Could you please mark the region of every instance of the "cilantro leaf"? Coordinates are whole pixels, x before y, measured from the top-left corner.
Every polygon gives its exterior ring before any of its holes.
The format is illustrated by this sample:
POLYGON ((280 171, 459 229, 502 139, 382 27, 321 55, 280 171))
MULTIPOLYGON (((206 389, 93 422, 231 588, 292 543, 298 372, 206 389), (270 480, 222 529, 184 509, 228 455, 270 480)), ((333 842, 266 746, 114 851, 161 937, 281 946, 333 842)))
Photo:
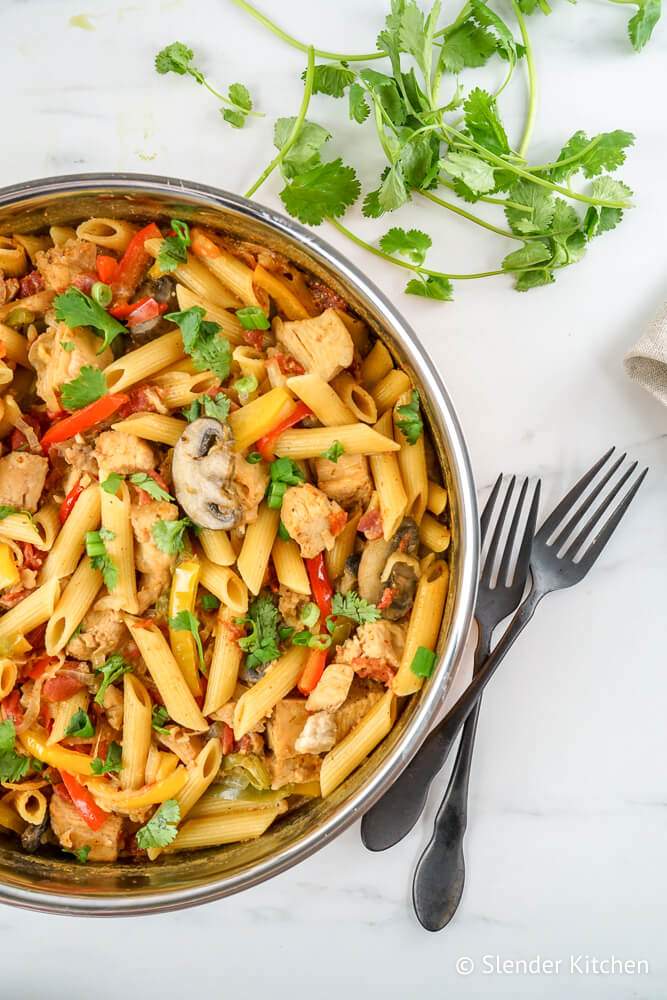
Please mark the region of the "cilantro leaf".
POLYGON ((451 282, 447 278, 429 275, 425 278, 421 276, 411 279, 407 284, 405 290, 406 294, 411 294, 440 301, 451 301, 453 297, 453 288, 451 282))
POLYGON ((397 426, 410 445, 414 445, 423 433, 423 424, 420 411, 420 399, 418 391, 413 389, 411 393, 411 399, 409 403, 397 407, 397 413, 400 419, 397 420, 397 426))
POLYGON ((114 538, 114 534, 104 529, 97 531, 88 531, 85 536, 86 552, 90 560, 91 567, 101 572, 105 585, 109 591, 113 590, 117 583, 118 571, 116 566, 106 549, 105 542, 114 538))
POLYGON ((350 86, 348 95, 349 105, 349 115, 350 119, 360 124, 364 123, 367 119, 370 113, 370 109, 367 103, 365 92, 362 86, 358 83, 354 83, 350 86))
POLYGON ((173 842, 177 833, 177 826, 180 820, 180 809, 176 799, 168 799, 161 805, 146 824, 137 831, 136 840, 139 847, 144 850, 164 847, 173 842))
MULTIPOLYGON (((590 206, 584 220, 584 227, 588 238, 613 229, 619 224, 623 217, 623 209, 604 206, 590 206)), ((632 195, 632 190, 622 182, 608 176, 602 176, 592 181, 590 194, 593 198, 606 200, 626 202, 632 195)))
POLYGON ((495 100, 493 96, 480 88, 474 88, 469 94, 464 103, 464 115, 466 127, 472 138, 478 143, 497 155, 502 155, 510 152, 509 142, 504 128, 498 114, 495 100))
POLYGON ((0 751, 0 782, 18 782, 26 775, 30 768, 30 758, 21 754, 17 754, 13 749, 0 751))
POLYGON ((169 718, 167 710, 164 706, 154 706, 152 710, 151 725, 153 730, 162 734, 168 734, 169 730, 165 725, 169 718))
POLYGON ((13 750, 15 746, 15 725, 12 719, 7 719, 0 723, 0 752, 4 752, 13 750))
POLYGON ((650 39, 653 31, 661 16, 661 0, 639 0, 637 10, 628 23, 628 35, 635 51, 640 52, 650 39))
POLYGON ((535 240, 525 244, 521 249, 512 252, 505 257, 502 262, 503 269, 508 270, 514 270, 527 267, 550 260, 552 256, 549 246, 544 242, 535 240))
POLYGON ((539 287, 553 283, 555 279, 552 271, 547 268, 537 268, 539 269, 527 270, 518 274, 515 283, 515 288, 519 291, 525 292, 533 288, 539 287))
POLYGON ((562 182, 582 170, 586 177, 591 178, 607 171, 613 171, 623 164, 626 158, 625 150, 634 144, 634 134, 621 130, 617 130, 607 133, 602 133, 590 139, 583 131, 576 132, 563 147, 554 166, 547 173, 552 181, 562 182), (560 161, 566 161, 562 166, 558 166, 560 161))
POLYGON ((496 50, 496 45, 492 36, 482 27, 469 18, 445 37, 442 48, 441 65, 446 72, 457 74, 465 67, 476 68, 484 65, 496 50))
POLYGON ((165 318, 175 323, 180 327, 185 351, 192 357, 196 370, 201 371, 210 369, 223 381, 228 377, 231 367, 232 354, 230 342, 220 334, 221 327, 217 323, 204 320, 205 310, 199 306, 193 306, 186 310, 166 314, 165 318))
POLYGON ((249 306, 236 310, 235 313, 243 328, 247 330, 265 330, 270 329, 270 321, 264 310, 259 307, 253 306, 249 306))
POLYGON ((199 621, 195 615, 189 610, 183 610, 173 617, 169 617, 168 622, 169 628, 175 631, 186 631, 192 634, 198 653, 200 668, 205 674, 205 666, 203 648, 199 631, 199 621))
MULTIPOLYGON (((321 93, 336 98, 343 97, 346 88, 356 80, 356 74, 345 65, 340 63, 315 65, 313 80, 313 94, 321 93)), ((305 70, 301 78, 305 81, 305 70)))
POLYGON ((71 411, 83 408, 99 399, 107 393, 108 389, 105 377, 101 370, 93 366, 86 365, 81 368, 79 375, 71 381, 63 383, 61 390, 61 401, 64 408, 71 411))
POLYGON ((64 292, 54 298, 53 303, 57 319, 63 322, 72 329, 81 326, 91 327, 96 335, 104 338, 99 354, 112 343, 118 335, 127 333, 126 328, 90 297, 75 287, 70 287, 64 292))
POLYGON ((118 680, 126 673, 132 671, 131 665, 118 653, 114 653, 105 662, 101 667, 96 668, 96 672, 102 674, 102 680, 94 700, 96 704, 102 705, 108 688, 118 680))
POLYGON ((355 172, 351 167, 345 166, 340 158, 333 161, 317 165, 298 175, 291 182, 280 194, 281 199, 288 212, 302 222, 311 225, 320 225, 326 216, 336 218, 344 214, 347 208, 355 202, 360 192, 360 185, 355 172))
POLYGON ((250 112, 254 106, 249 91, 245 85, 238 83, 230 84, 228 91, 228 97, 230 101, 243 111, 250 112))
POLYGON ((152 498, 159 501, 169 501, 174 502, 174 498, 164 489, 160 485, 153 477, 148 474, 141 472, 130 474, 129 480, 132 484, 140 488, 152 498))
POLYGON ((344 448, 340 441, 335 440, 327 450, 320 455, 322 457, 336 464, 340 458, 344 453, 344 448))
POLYGON ((195 76, 198 82, 203 82, 204 76, 191 65, 194 57, 193 51, 182 42, 174 42, 162 49, 155 57, 155 69, 160 74, 165 74, 171 72, 181 75, 189 74, 195 76))
POLYGON ((172 219, 171 224, 174 234, 164 238, 160 246, 157 261, 158 266, 162 272, 170 272, 175 270, 179 264, 187 262, 187 251, 191 242, 188 224, 180 220, 172 219))
POLYGON ((181 519, 169 521, 165 520, 158 520, 151 526, 151 534, 156 545, 161 551, 171 555, 183 551, 185 544, 185 531, 192 526, 192 522, 187 516, 181 519))
POLYGON ((512 231, 520 235, 545 232, 549 229, 553 220, 555 209, 555 200, 553 195, 549 190, 525 180, 520 180, 510 188, 510 198, 513 202, 528 206, 526 210, 506 206, 505 213, 506 217, 512 231))
POLYGON ((355 591, 350 591, 346 594, 334 593, 332 603, 332 616, 343 616, 358 624, 377 621, 381 616, 380 610, 373 604, 360 597, 355 591))
POLYGON ((218 598, 211 594, 203 594, 200 599, 201 606, 206 611, 213 611, 218 609, 221 603, 218 598))
POLYGON ((0 520, 3 520, 8 517, 15 514, 24 513, 29 516, 29 512, 23 511, 21 509, 11 505, 2 504, 0 507, 0 520))
POLYGON ((121 771, 122 748, 117 742, 111 741, 108 747, 104 762, 100 757, 95 757, 91 762, 91 769, 92 773, 98 776, 108 773, 117 773, 121 771))
POLYGON ((471 192, 481 194, 494 190, 496 183, 493 167, 486 161, 472 152, 459 152, 454 150, 449 152, 442 162, 443 169, 451 176, 462 181, 471 192))
POLYGON ((236 621, 250 628, 249 634, 238 639, 238 645, 246 654, 246 666, 250 668, 271 662, 279 657, 280 653, 278 642, 278 629, 279 613, 277 608, 269 596, 259 596, 251 603, 247 616, 236 621))
POLYGON ((64 853, 73 855, 79 863, 84 864, 87 862, 91 849, 92 849, 90 845, 84 845, 80 848, 74 849, 61 848, 62 852, 64 853))
POLYGON ((246 120, 246 116, 243 112, 227 108, 221 108, 220 111, 224 120, 235 128, 242 128, 246 120))
POLYGON ((377 202, 382 213, 394 211, 406 203, 409 197, 402 168, 400 163, 395 163, 389 170, 382 182, 378 191, 377 202))
POLYGON ((224 393, 220 392, 213 398, 205 392, 198 397, 187 407, 183 408, 182 413, 190 423, 201 416, 202 410, 206 416, 213 417, 223 422, 227 419, 231 404, 229 399, 224 393))
POLYGON ((103 490, 111 495, 117 495, 118 491, 123 480, 123 476, 115 472, 111 472, 104 481, 100 484, 103 490))
MULTIPOLYGON (((331 138, 331 133, 316 123, 305 120, 295 141, 281 162, 281 173, 286 180, 290 180, 298 175, 307 171, 321 162, 320 155, 323 145, 331 138)), ((296 122, 296 118, 291 117, 277 119, 274 130, 274 145, 280 151, 288 139, 296 122)))
POLYGON ((88 715, 83 709, 79 708, 72 716, 65 731, 65 736, 80 737, 85 738, 94 736, 95 729, 88 715))
POLYGON ((432 239, 425 233, 417 229, 411 229, 407 231, 399 227, 392 227, 380 240, 380 247, 386 253, 393 254, 397 253, 405 256, 417 264, 423 264, 427 250, 432 246, 432 239))

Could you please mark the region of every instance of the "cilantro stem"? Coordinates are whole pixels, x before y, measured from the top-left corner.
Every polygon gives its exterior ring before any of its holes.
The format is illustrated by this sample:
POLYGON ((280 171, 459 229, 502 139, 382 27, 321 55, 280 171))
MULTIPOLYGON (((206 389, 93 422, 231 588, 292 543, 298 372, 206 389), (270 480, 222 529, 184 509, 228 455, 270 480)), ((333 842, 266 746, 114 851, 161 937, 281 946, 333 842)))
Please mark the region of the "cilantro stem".
POLYGON ((431 192, 424 190, 418 191, 422 196, 448 210, 472 222, 477 225, 497 234, 504 237, 519 241, 523 241, 523 237, 517 236, 508 230, 500 228, 451 203, 440 198, 431 192))
MULTIPOLYGON (((521 211, 532 212, 531 206, 520 203, 507 199, 491 197, 493 196, 479 195, 477 201, 490 204, 513 208, 521 211)), ((456 193, 456 186, 440 175, 438 181, 441 186, 456 193)))
POLYGON ((523 15, 516 0, 512 0, 512 5, 519 27, 524 46, 528 79, 528 87, 529 91, 528 106, 524 128, 518 151, 520 157, 524 157, 529 144, 534 125, 537 107, 537 76, 532 46, 523 15))
MULTIPOLYGON (((582 159, 585 154, 589 152, 601 142, 603 136, 599 135, 586 144, 580 151, 564 159, 548 163, 530 167, 531 171, 536 172, 546 171, 555 168, 560 168, 582 159)), ((614 2, 626 2, 626 0, 611 0, 614 2)), ((634 0, 627 0, 627 2, 634 2, 634 0)))
MULTIPOLYGON (((238 6, 286 43, 300 51, 307 53, 312 47, 305 44, 281 28, 267 16, 258 10, 246 0, 231 0, 238 6)), ((368 61, 386 58, 386 53, 376 51, 372 53, 352 54, 339 53, 313 48, 314 55, 319 58, 336 61, 368 61)))
POLYGON ((201 79, 196 76, 195 79, 209 91, 215 97, 234 110, 240 111, 245 115, 249 115, 255 117, 265 117, 265 113, 243 108, 215 89, 208 81, 205 77, 201 79))
POLYGON ((330 218, 326 220, 343 235, 347 237, 360 247, 379 257, 404 269, 431 277, 453 280, 468 280, 511 273, 507 270, 494 270, 485 272, 456 274, 437 271, 399 259, 387 253, 367 242, 346 227, 336 219, 330 218))
POLYGON ((312 94, 315 65, 315 49, 308 47, 308 61, 304 86, 304 92, 300 108, 291 131, 286 141, 278 153, 263 171, 255 182, 245 193, 245 198, 250 198, 266 180, 272 172, 282 161, 298 137, 304 122, 312 94))

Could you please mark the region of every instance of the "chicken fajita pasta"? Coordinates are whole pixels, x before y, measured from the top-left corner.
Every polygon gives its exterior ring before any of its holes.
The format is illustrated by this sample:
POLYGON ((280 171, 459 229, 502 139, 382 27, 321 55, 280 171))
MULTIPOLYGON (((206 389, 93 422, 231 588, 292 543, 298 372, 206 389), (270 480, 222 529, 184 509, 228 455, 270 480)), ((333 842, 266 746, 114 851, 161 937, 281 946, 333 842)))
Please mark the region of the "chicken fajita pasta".
POLYGON ((0 238, 0 826, 17 837, 24 850, 59 849, 80 861, 155 860, 163 854, 259 838, 282 813, 335 790, 391 730, 401 704, 432 672, 448 586, 448 498, 433 448, 424 430, 419 392, 339 294, 270 249, 175 219, 162 226, 91 217, 76 227, 0 238))

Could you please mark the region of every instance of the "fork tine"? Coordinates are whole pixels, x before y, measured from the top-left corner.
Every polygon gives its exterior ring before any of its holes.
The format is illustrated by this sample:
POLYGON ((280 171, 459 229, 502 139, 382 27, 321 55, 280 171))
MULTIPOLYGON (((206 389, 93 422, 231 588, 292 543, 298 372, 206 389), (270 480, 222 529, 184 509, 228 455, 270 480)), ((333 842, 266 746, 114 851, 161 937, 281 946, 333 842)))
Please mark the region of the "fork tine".
POLYGON ((618 469, 627 456, 627 453, 623 453, 614 463, 609 470, 571 517, 555 539, 552 544, 557 551, 565 542, 571 533, 581 521, 583 516, 597 498, 618 469))
POLYGON ((493 568, 507 512, 516 481, 516 477, 512 476, 507 489, 486 558, 483 569, 481 578, 489 587, 493 572, 493 568))
POLYGON ((518 555, 512 582, 518 582, 522 579, 526 579, 530 562, 532 547, 540 501, 541 487, 541 480, 538 479, 534 491, 518 555))
POLYGON ((588 538, 596 525, 610 506, 625 484, 637 468, 638 462, 635 461, 626 471, 608 495, 598 506, 569 546, 563 556, 566 559, 574 559, 577 553, 588 538))
POLYGON ((546 542, 597 474, 607 461, 614 450, 615 446, 611 447, 602 457, 575 485, 567 494, 541 526, 537 537, 546 542))
POLYGON ((501 561, 498 572, 498 584, 508 584, 507 577, 509 566, 517 532, 523 505, 528 485, 528 478, 526 477, 523 482, 515 508, 501 561))
POLYGON ((578 565, 584 567, 584 573, 588 571, 597 559, 621 520, 641 485, 648 471, 648 466, 643 471, 615 509, 613 514, 605 524, 590 546, 585 552, 578 565))
POLYGON ((480 519, 481 531, 481 544, 484 544, 487 531, 492 514, 498 495, 503 478, 503 474, 501 473, 495 483, 488 498, 480 519))

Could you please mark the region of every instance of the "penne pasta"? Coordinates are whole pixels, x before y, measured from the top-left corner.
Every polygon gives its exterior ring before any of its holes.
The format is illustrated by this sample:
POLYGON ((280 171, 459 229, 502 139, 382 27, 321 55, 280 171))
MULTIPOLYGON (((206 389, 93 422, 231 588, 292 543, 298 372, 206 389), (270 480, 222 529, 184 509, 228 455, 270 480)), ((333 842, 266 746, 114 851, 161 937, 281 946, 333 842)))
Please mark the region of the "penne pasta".
POLYGON ((357 423, 356 417, 330 385, 314 372, 287 378, 287 386, 293 392, 311 409, 319 421, 325 426, 332 426, 357 423))
POLYGON ((350 374, 342 374, 333 379, 332 386, 348 410, 353 414, 356 421, 361 421, 365 423, 375 423, 377 419, 377 408, 372 396, 363 387, 358 384, 350 374))
POLYGON ((362 422, 348 425, 329 427, 287 430, 276 439, 275 451, 278 456, 286 456, 296 460, 319 457, 337 441, 342 445, 346 454, 360 454, 371 455, 400 450, 400 445, 391 438, 380 434, 362 422))
POLYGON ((407 392, 397 400, 393 413, 395 439, 400 445, 398 460, 407 497, 407 505, 406 514, 412 517, 419 524, 425 511, 428 497, 428 479, 425 453, 424 436, 422 432, 414 443, 410 443, 402 432, 399 423, 401 418, 398 412, 400 407, 410 402, 411 393, 407 392))
POLYGON ((26 513, 15 513, 0 520, 0 539, 9 539, 21 542, 28 542, 44 552, 48 548, 44 535, 40 530, 40 526, 36 520, 37 514, 33 517, 26 513))
POLYGON ((120 254, 124 252, 137 229, 135 226, 124 220, 109 218, 97 217, 86 220, 77 227, 75 234, 77 238, 94 244, 99 247, 113 251, 120 254))
POLYGON ((86 555, 82 560, 67 584, 56 606, 47 626, 45 637, 46 652, 51 656, 55 655, 64 648, 92 605, 102 584, 102 575, 100 571, 92 568, 89 559, 86 555))
POLYGON ((280 583, 296 593, 307 595, 311 594, 311 589, 305 565, 297 544, 293 540, 285 541, 276 537, 272 551, 272 558, 277 577, 280 583))
POLYGON ((229 568, 214 564, 207 559, 201 559, 200 564, 200 584, 208 590, 226 606, 237 614, 245 614, 248 608, 248 588, 240 576, 229 568))
MULTIPOLYGON (((109 537, 105 542, 106 552, 116 570, 116 581, 114 586, 108 588, 115 607, 133 614, 138 611, 134 549, 134 538, 130 515, 130 493, 126 482, 121 482, 115 495, 100 488, 101 508, 101 521, 104 530, 109 533, 109 537)), ((100 469, 100 483, 108 478, 105 470, 100 469)))
MULTIPOLYGON (((217 775, 220 768, 222 757, 221 745, 219 739, 212 739, 204 747, 198 755, 192 767, 188 768, 186 782, 176 795, 175 800, 178 804, 181 824, 207 790, 217 775)), ((149 848, 148 855, 150 860, 156 860, 162 851, 158 848, 149 848)))
MULTIPOLYGON (((180 562, 174 569, 169 602, 169 621, 184 613, 190 616, 194 615, 200 571, 200 565, 197 559, 188 559, 180 562)), ((170 623, 169 632, 169 639, 172 652, 190 690, 195 697, 200 697, 202 688, 199 675, 200 665, 198 658, 198 646, 193 632, 186 629, 176 629, 170 623)))
MULTIPOLYGON (((99 528, 101 511, 100 492, 98 485, 94 483, 82 492, 55 540, 41 571, 39 579, 43 583, 54 578, 59 579, 72 574, 76 568, 84 551, 86 533, 99 528)), ((0 533, 3 525, 0 521, 0 533)))
POLYGON ((0 236, 0 270, 5 278, 15 278, 23 276, 28 271, 28 265, 27 256, 24 248, 10 237, 0 236))
POLYGON ((362 363, 361 370, 361 380, 370 392, 394 367, 393 361, 391 355, 388 350, 382 342, 378 340, 367 355, 362 363))
POLYGON ((133 385, 150 377, 168 365, 178 361, 185 354, 180 330, 176 329, 130 352, 115 360, 104 369, 104 375, 110 391, 121 392, 133 385))
POLYGON ((0 618, 0 646, 11 649, 14 641, 25 636, 29 632, 48 621, 54 611, 60 591, 60 581, 54 577, 32 592, 19 603, 4 613, 0 618))
POLYGON ((251 593, 257 595, 261 589, 269 562, 270 555, 275 541, 280 519, 280 511, 269 508, 267 504, 263 502, 260 506, 257 519, 247 526, 242 548, 237 558, 237 565, 238 571, 251 593))
POLYGON ((214 373, 207 371, 192 373, 173 371, 163 372, 152 378, 151 384, 157 386, 160 391, 162 401, 169 410, 178 409, 188 406, 202 394, 216 387, 219 383, 219 379, 214 373))
POLYGON ((217 530, 204 528, 200 532, 198 539, 205 555, 209 561, 219 566, 228 567, 233 565, 236 560, 236 554, 232 546, 227 533, 223 530, 217 530))
POLYGON ((122 431, 128 434, 132 434, 140 438, 174 447, 187 425, 186 421, 169 416, 150 412, 135 414, 121 421, 112 424, 112 429, 122 431))
POLYGON ((50 236, 38 236, 31 234, 12 234, 12 238, 15 243, 23 247, 32 263, 35 264, 36 253, 47 250, 53 245, 50 236))
POLYGON ((25 337, 7 325, 0 323, 0 343, 4 349, 4 357, 26 368, 30 368, 28 360, 28 343, 25 337))
POLYGON ((399 398, 411 388, 410 378, 404 371, 393 369, 374 386, 371 394, 380 415, 392 408, 399 398))
POLYGON ((18 668, 12 659, 0 659, 0 701, 4 700, 11 692, 15 686, 18 674, 18 668))
MULTIPOLYGON (((386 541, 392 538, 400 525, 407 510, 408 500, 402 478, 398 459, 395 453, 387 453, 380 455, 370 455, 369 461, 377 494, 382 518, 383 536, 386 541)), ((389 438, 392 434, 392 420, 391 413, 388 409, 375 426, 375 430, 389 438)))
MULTIPOLYGON (((225 309, 236 309, 242 306, 243 302, 218 280, 193 254, 188 252, 186 263, 179 263, 175 269, 170 272, 171 276, 197 296, 202 298, 218 308, 225 309)), ((162 240, 156 239, 147 239, 144 243, 145 250, 154 257, 158 256, 162 240)))
POLYGON ((270 713, 274 706, 294 688, 303 671, 309 651, 306 647, 294 646, 274 663, 271 668, 257 683, 242 694, 236 704, 234 712, 234 737, 238 740, 254 728, 260 720, 270 713))
POLYGON ((152 727, 151 723, 152 711, 152 701, 145 687, 136 676, 126 673, 123 678, 123 727, 122 760, 120 775, 120 787, 125 790, 141 788, 144 784, 146 764, 151 742, 152 727))
POLYGON ((13 798, 13 805, 18 815, 25 823, 38 826, 42 823, 46 814, 47 806, 47 801, 42 792, 36 789, 30 790, 12 792, 13 798))
POLYGON ((257 306, 264 309, 268 308, 268 297, 261 288, 255 289, 253 282, 253 270, 245 263, 215 243, 200 228, 193 228, 191 232, 192 250, 197 259, 205 265, 225 287, 229 289, 245 306, 257 306))
POLYGON ((215 712, 232 698, 236 685, 242 657, 241 649, 229 629, 231 622, 228 613, 219 614, 215 634, 215 641, 210 668, 203 713, 208 716, 215 712))
POLYGON ((73 227, 57 226, 51 226, 49 230, 49 237, 54 246, 61 246, 70 240, 76 238, 76 231, 73 227))
POLYGON ((52 711, 52 726, 47 741, 48 745, 58 744, 65 738, 67 730, 76 712, 80 710, 84 711, 88 708, 89 692, 85 689, 75 693, 65 700, 53 704, 52 711))
POLYGON ((390 731, 396 718, 396 698, 392 691, 387 691, 345 738, 326 754, 322 763, 320 774, 320 784, 322 797, 327 797, 363 762, 368 755, 390 731))
POLYGON ((449 527, 439 521, 429 513, 425 513, 419 526, 420 541, 435 553, 443 553, 449 546, 451 538, 451 533, 449 527))
POLYGON ((0 801, 0 826, 17 834, 21 835, 27 826, 26 822, 20 818, 9 802, 3 801, 0 801))
POLYGON ((238 365, 241 370, 242 376, 254 376, 257 380, 258 384, 263 382, 266 376, 266 363, 259 352, 250 346, 237 346, 234 350, 232 355, 233 359, 238 365))
POLYGON ((286 807, 280 804, 262 810, 231 812, 219 815, 189 820, 179 831, 173 842, 163 850, 166 854, 184 850, 195 850, 227 843, 241 842, 256 839, 262 835, 279 815, 284 812, 286 807))
POLYGON ((411 667, 415 654, 420 646, 434 650, 440 628, 449 582, 449 567, 443 560, 436 560, 423 572, 419 580, 414 603, 408 625, 403 653, 399 669, 392 682, 392 688, 397 695, 404 696, 419 690, 424 680, 412 672, 411 667))
POLYGON ((305 283, 294 288, 289 280, 267 270, 259 263, 252 273, 252 278, 255 288, 261 289, 276 302, 278 307, 288 320, 301 320, 316 315, 315 305, 305 283))
POLYGON ((59 516, 59 504, 53 499, 41 507, 33 516, 33 524, 37 531, 42 541, 37 547, 48 551, 52 548, 61 527, 59 516))
POLYGON ((325 562, 329 579, 335 581, 342 575, 347 558, 353 553, 356 540, 357 528, 361 516, 360 512, 350 516, 340 533, 336 536, 333 548, 325 554, 325 562))
POLYGON ((429 480, 428 486, 427 505, 427 509, 437 516, 442 514, 447 507, 448 497, 447 491, 445 487, 435 482, 429 480))

